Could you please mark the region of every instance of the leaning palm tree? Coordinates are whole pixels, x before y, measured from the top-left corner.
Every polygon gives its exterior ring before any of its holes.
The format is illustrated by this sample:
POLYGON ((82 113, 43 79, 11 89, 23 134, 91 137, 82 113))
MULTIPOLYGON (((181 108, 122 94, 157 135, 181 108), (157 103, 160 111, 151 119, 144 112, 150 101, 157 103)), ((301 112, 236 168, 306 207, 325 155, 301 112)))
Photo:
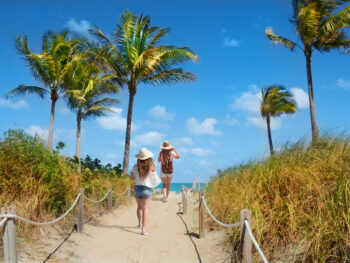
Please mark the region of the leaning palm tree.
POLYGON ((317 128, 313 88, 311 65, 311 58, 314 51, 316 50, 322 53, 330 51, 332 49, 346 48, 350 46, 350 41, 343 30, 344 27, 348 26, 350 11, 350 6, 347 6, 341 9, 344 4, 350 2, 350 0, 292 0, 294 13, 293 18, 291 21, 295 26, 296 32, 300 39, 301 45, 286 38, 275 35, 271 27, 266 28, 266 36, 275 44, 282 44, 293 52, 296 46, 303 52, 306 59, 306 63, 308 87, 311 120, 312 136, 314 142, 319 137, 318 126, 317 128))
POLYGON ((272 138, 271 133, 271 126, 270 128, 271 117, 275 117, 279 116, 283 114, 290 114, 295 113, 296 109, 296 103, 293 98, 293 95, 282 86, 269 86, 261 90, 262 99, 261 102, 260 111, 262 118, 266 120, 267 126, 268 137, 271 157, 274 153, 272 138))
POLYGON ((68 102, 68 106, 76 113, 77 128, 76 141, 76 152, 75 157, 80 160, 81 130, 81 125, 82 121, 91 117, 98 117, 103 116, 108 112, 113 112, 113 110, 109 107, 119 102, 117 99, 105 97, 109 94, 119 93, 119 89, 115 84, 112 78, 108 75, 103 75, 100 69, 94 64, 87 64, 86 62, 78 61, 73 64, 70 70, 69 74, 67 74, 65 81, 68 87, 66 91, 66 97, 68 102))
POLYGON ((134 97, 137 91, 137 87, 142 83, 149 84, 165 84, 182 81, 191 81, 195 79, 194 74, 185 71, 181 68, 176 66, 190 60, 195 61, 199 58, 189 48, 184 47, 161 45, 160 42, 165 35, 169 33, 169 29, 165 29, 158 27, 151 27, 150 18, 142 15, 138 17, 129 11, 124 11, 120 19, 122 23, 114 30, 111 41, 97 26, 90 31, 100 40, 100 45, 99 49, 95 49, 95 56, 103 66, 119 80, 122 86, 127 87, 129 92, 129 98, 123 166, 123 173, 128 174, 130 144, 131 128, 134 97))
POLYGON ((27 37, 26 35, 20 35, 15 38, 15 47, 17 51, 24 59, 32 72, 35 79, 41 82, 45 86, 41 87, 29 85, 20 85, 8 93, 6 97, 29 94, 35 94, 39 96, 43 99, 46 95, 51 97, 51 106, 50 123, 48 141, 48 147, 52 150, 53 136, 53 127, 56 103, 60 95, 64 92, 63 79, 66 72, 67 66, 72 60, 75 46, 78 40, 74 39, 69 39, 68 31, 56 33, 49 31, 44 34, 42 41, 42 50, 40 54, 32 53, 28 46, 27 37))

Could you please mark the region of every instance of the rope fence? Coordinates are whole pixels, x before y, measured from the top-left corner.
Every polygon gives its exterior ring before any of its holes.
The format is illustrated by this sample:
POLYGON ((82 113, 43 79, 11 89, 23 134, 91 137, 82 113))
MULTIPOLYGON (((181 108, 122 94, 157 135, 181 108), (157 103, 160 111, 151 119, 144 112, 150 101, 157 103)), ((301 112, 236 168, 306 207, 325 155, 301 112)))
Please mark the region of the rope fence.
POLYGON ((72 211, 74 207, 78 205, 77 222, 77 231, 82 233, 83 227, 84 203, 84 199, 96 203, 100 203, 108 197, 108 209, 110 213, 112 211, 113 203, 113 199, 112 192, 118 195, 122 195, 128 192, 127 197, 130 197, 130 184, 123 193, 119 194, 116 193, 110 189, 101 200, 94 200, 89 198, 84 195, 84 189, 80 189, 80 191, 72 205, 64 214, 57 218, 51 221, 47 222, 37 222, 24 218, 20 216, 16 215, 14 206, 8 207, 4 207, 1 209, 0 220, 1 218, 0 225, 3 229, 3 238, 4 260, 5 263, 18 263, 17 251, 17 247, 16 226, 15 221, 17 220, 22 221, 29 224, 36 225, 50 225, 56 223, 64 218, 72 211))
MULTIPOLYGON (((261 257, 264 263, 269 263, 253 235, 250 225, 251 225, 251 211, 247 209, 241 210, 240 215, 240 222, 232 224, 227 224, 220 221, 213 215, 209 208, 207 204, 204 196, 203 191, 199 191, 199 198, 195 201, 191 201, 188 195, 188 191, 186 189, 184 185, 182 188, 182 200, 183 214, 187 213, 188 203, 193 205, 199 202, 199 238, 205 238, 205 228, 206 224, 205 215, 205 209, 212 219, 212 220, 221 226, 230 228, 235 227, 240 227, 241 235, 239 256, 242 263, 253 263, 252 252, 252 244, 253 244, 261 257)), ((194 194, 197 185, 195 179, 192 190, 194 194)), ((198 183, 198 189, 200 189, 200 185, 198 183)))
POLYGON ((91 202, 96 203, 103 202, 101 201, 105 200, 108 195, 111 191, 110 189, 103 198, 99 200, 95 200, 91 199, 84 195, 84 198, 91 202))

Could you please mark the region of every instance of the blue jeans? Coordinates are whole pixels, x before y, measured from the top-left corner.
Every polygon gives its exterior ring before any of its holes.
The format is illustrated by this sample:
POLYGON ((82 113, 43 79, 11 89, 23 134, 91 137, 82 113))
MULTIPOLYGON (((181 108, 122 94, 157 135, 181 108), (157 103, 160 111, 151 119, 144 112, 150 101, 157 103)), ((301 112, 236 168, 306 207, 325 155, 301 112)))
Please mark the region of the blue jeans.
POLYGON ((143 198, 152 197, 152 188, 142 185, 135 185, 134 190, 134 194, 135 198, 143 198))

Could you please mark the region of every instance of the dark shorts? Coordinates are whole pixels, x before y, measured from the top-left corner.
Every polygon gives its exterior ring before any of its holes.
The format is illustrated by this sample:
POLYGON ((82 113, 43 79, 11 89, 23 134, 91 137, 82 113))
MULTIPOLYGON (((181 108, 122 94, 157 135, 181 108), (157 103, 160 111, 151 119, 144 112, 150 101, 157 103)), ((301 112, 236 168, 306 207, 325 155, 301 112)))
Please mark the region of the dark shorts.
POLYGON ((143 198, 152 197, 152 188, 142 185, 135 185, 134 190, 134 194, 135 198, 143 198))

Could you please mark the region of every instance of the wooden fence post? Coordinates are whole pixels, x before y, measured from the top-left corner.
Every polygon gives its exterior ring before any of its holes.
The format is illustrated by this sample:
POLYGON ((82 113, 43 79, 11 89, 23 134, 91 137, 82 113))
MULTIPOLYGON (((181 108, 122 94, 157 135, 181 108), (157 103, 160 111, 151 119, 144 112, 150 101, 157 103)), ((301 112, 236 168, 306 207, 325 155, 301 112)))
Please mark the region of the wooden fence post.
POLYGON ((201 190, 200 183, 200 179, 198 179, 198 190, 199 194, 201 191, 200 188, 201 190))
POLYGON ((193 187, 192 186, 193 190, 193 194, 196 194, 197 190, 196 189, 196 178, 194 178, 193 187))
MULTIPOLYGON (((10 263, 10 259, 9 242, 9 231, 7 223, 7 220, 3 226, 3 246, 4 262, 6 263, 10 263)), ((5 214, 7 213, 6 208, 3 207, 1 211, 1 214, 5 214)))
MULTIPOLYGON (((10 254, 10 262, 13 263, 17 263, 17 247, 16 228, 15 219, 8 219, 7 221, 9 232, 9 236, 10 254)), ((9 213, 15 215, 16 213, 16 211, 15 206, 11 206, 9 209, 9 213)))
POLYGON ((81 193, 79 200, 78 207, 77 224, 77 230, 78 232, 82 232, 83 231, 83 227, 84 221, 83 223, 84 211, 84 190, 82 187, 80 190, 80 195, 81 193))
POLYGON ((250 227, 251 225, 251 211, 248 209, 244 209, 240 211, 240 219, 241 219, 240 223, 241 235, 241 247, 240 245, 241 253, 240 252, 241 256, 242 263, 252 263, 252 241, 245 226, 244 221, 247 220, 249 224, 250 227))
POLYGON ((185 193, 186 189, 184 187, 183 189, 183 196, 184 194, 183 199, 183 214, 186 214, 187 212, 187 204, 186 191, 185 193))
POLYGON ((108 208, 109 212, 112 212, 113 202, 113 198, 112 189, 109 190, 108 199, 108 208))
POLYGON ((204 196, 203 191, 200 191, 199 196, 200 200, 199 198, 199 238, 204 238, 205 236, 205 224, 206 226, 205 217, 205 208, 203 203, 202 196, 204 196))

